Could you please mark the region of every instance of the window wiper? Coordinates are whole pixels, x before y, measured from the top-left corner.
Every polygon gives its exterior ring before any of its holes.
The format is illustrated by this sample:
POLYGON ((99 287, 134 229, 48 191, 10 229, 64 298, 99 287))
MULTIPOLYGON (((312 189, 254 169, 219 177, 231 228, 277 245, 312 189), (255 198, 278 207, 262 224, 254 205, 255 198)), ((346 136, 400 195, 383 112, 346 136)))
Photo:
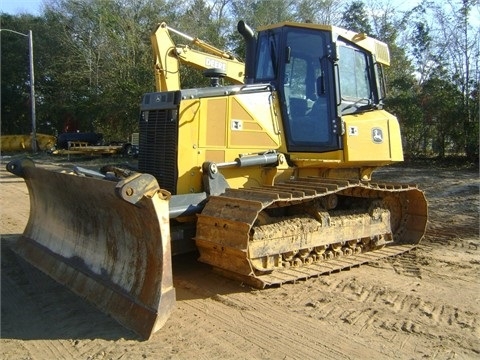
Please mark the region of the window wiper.
POLYGON ((375 109, 379 106, 373 102, 370 98, 361 98, 350 104, 345 107, 342 111, 344 111, 355 107, 355 111, 354 112, 358 111, 362 111, 366 110, 375 109), (365 102, 367 103, 365 105, 364 101, 365 102), (362 105, 358 104, 362 103, 362 105))

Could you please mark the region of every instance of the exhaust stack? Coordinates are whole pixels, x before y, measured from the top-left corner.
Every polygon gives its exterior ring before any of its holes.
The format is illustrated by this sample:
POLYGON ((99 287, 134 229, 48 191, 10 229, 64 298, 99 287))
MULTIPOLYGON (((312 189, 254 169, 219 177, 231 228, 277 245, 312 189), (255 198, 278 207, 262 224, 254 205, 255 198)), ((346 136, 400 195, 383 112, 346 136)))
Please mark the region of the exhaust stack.
POLYGON ((238 32, 242 35, 246 42, 246 59, 245 64, 246 62, 245 73, 245 83, 249 84, 253 83, 255 71, 256 46, 256 39, 253 30, 242 20, 238 22, 237 27, 238 32))

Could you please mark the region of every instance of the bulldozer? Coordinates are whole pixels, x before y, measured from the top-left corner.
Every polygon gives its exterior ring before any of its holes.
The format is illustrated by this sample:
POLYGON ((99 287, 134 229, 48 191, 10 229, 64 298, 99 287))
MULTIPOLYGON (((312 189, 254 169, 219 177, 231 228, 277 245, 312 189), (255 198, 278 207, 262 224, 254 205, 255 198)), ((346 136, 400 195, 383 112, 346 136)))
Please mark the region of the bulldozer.
POLYGON ((424 235, 428 214, 424 193, 414 184, 374 182, 371 175, 377 168, 403 161, 401 134, 398 119, 384 109, 385 87, 383 67, 390 64, 389 48, 385 43, 363 34, 328 25, 286 22, 262 27, 255 32, 241 20, 237 27, 247 44, 244 64, 232 55, 174 30, 162 22, 152 34, 156 91, 144 94, 140 105, 138 168, 133 171, 114 167, 101 172, 76 167, 71 171, 55 171, 37 166, 28 158, 7 163, 8 171, 25 179, 30 195, 30 215, 26 229, 15 245, 15 251, 41 270, 89 301, 143 338, 148 339, 163 326, 173 311, 176 299, 172 271, 172 256, 193 250, 199 252, 199 259, 226 277, 260 289, 331 273, 406 252, 416 247, 424 235), (202 69, 211 80, 211 86, 187 89, 180 89, 179 72, 181 63, 202 69), (176 45, 172 39, 173 32, 190 40, 190 45, 176 45))

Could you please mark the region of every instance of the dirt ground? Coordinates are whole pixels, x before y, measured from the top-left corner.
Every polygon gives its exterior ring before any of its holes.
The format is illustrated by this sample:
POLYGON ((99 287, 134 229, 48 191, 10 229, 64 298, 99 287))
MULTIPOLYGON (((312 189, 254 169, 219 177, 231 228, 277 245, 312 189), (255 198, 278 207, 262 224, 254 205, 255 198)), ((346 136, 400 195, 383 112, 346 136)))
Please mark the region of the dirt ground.
POLYGON ((174 282, 177 293, 176 309, 164 327, 148 341, 143 341, 108 317, 16 256, 8 247, 23 231, 28 218, 29 205, 28 192, 23 180, 5 172, 5 164, 10 158, 1 159, 0 179, 1 233, 1 323, 0 358, 9 359, 216 359, 480 359, 480 301, 479 178, 478 169, 438 166, 430 163, 389 167, 377 172, 373 179, 415 183, 425 190, 429 203, 429 222, 426 237, 416 250, 396 258, 383 260, 346 271, 264 290, 255 290, 217 275, 207 266, 197 262, 194 254, 174 258, 174 282))

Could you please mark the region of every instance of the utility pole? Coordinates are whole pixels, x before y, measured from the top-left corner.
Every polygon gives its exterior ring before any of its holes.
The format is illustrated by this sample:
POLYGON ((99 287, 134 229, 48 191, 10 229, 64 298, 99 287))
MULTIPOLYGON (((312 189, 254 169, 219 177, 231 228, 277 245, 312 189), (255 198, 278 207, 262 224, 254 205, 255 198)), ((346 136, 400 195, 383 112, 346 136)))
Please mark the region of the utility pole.
POLYGON ((29 66, 30 88, 31 112, 32 134, 32 151, 37 152, 36 127, 36 112, 35 89, 34 69, 33 52, 33 41, 32 32, 30 29, 27 35, 13 30, 7 29, 0 29, 0 31, 5 31, 20 35, 28 38, 29 58, 29 66))

